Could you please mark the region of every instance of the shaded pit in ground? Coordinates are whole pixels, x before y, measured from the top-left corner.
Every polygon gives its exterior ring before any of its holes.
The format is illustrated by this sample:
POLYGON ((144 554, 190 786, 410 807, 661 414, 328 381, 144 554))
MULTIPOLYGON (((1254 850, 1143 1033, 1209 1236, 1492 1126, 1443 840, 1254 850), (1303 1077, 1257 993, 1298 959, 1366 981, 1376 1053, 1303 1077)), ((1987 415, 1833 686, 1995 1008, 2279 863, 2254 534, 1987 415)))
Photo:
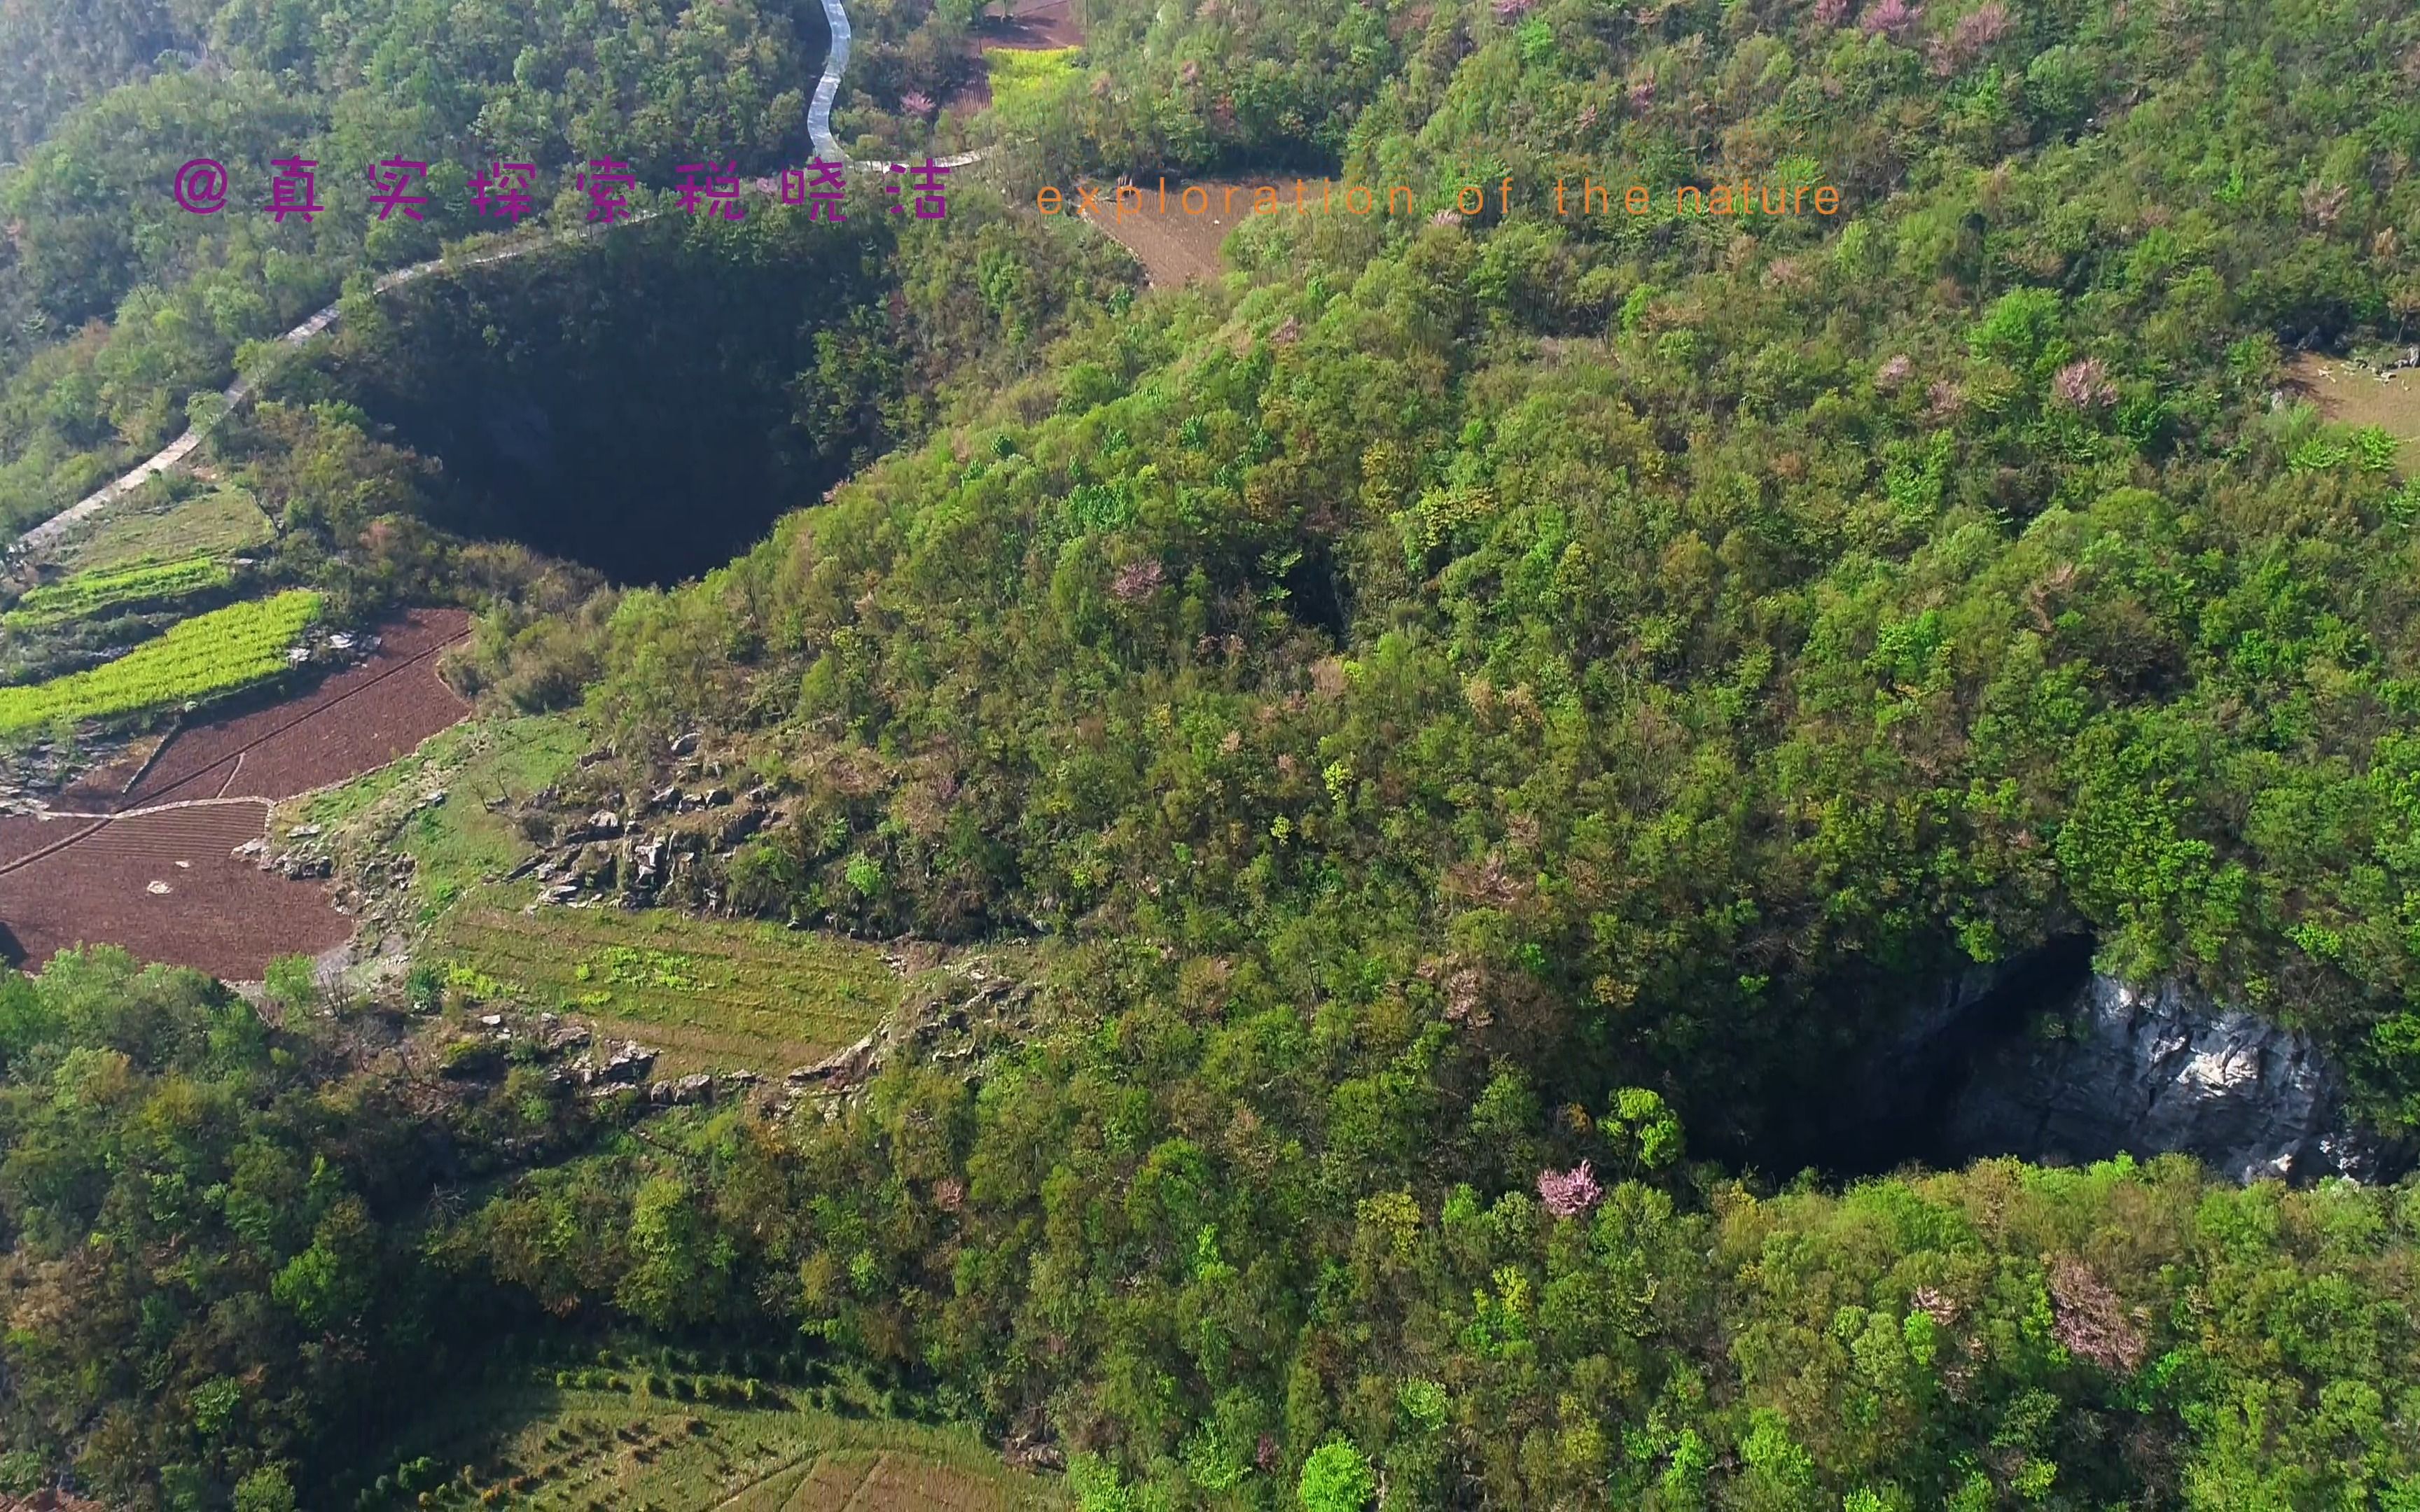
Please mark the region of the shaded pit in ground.
MULTIPOLYGON (((868 426, 897 375, 834 357, 821 388, 800 377, 819 371, 816 335, 885 298, 888 228, 861 214, 840 226, 811 224, 753 198, 740 225, 694 223, 675 207, 661 219, 539 255, 415 283, 392 292, 380 321, 348 331, 319 370, 293 376, 290 396, 348 398, 402 444, 442 463, 442 495, 435 523, 471 536, 513 540, 596 568, 619 583, 669 584, 723 564, 756 542, 783 511, 813 502, 844 475, 862 434, 831 435, 830 424, 868 426)), ((842 349, 864 360, 863 338, 842 349)))

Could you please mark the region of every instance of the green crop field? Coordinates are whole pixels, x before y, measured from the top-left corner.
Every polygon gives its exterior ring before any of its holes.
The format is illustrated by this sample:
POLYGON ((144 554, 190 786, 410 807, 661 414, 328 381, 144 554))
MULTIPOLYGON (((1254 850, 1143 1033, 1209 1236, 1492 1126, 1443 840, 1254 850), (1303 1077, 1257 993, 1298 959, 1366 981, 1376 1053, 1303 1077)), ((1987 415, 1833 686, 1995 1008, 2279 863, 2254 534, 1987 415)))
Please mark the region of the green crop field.
POLYGON ((759 1381, 755 1405, 740 1402, 741 1381, 660 1372, 635 1365, 566 1372, 556 1387, 500 1387, 467 1395, 438 1410, 383 1468, 391 1491, 364 1498, 364 1507, 442 1506, 498 1507, 536 1512, 638 1512, 650 1506, 672 1512, 1009 1512, 1067 1504, 1057 1484, 1011 1470, 969 1432, 877 1415, 878 1395, 849 1382, 811 1389, 759 1381))
POLYGON ((1042 50, 999 49, 984 54, 995 110, 1004 121, 1027 121, 1040 118, 1058 109, 1083 84, 1084 76, 1078 66, 1081 54, 1079 47, 1042 50))
POLYGON ((12 630, 35 629, 95 616, 130 606, 170 602, 232 584, 233 572, 213 556, 206 553, 160 563, 88 570, 27 592, 9 611, 0 617, 0 625, 12 630))
POLYGON ((322 609, 321 595, 305 589, 234 605, 178 623, 159 639, 99 667, 31 686, 0 688, 0 731, 20 730, 57 720, 109 717, 151 710, 235 689, 276 675, 287 667, 286 653, 322 609))
POLYGON ((163 510, 125 511, 123 505, 112 510, 89 534, 65 548, 64 561, 75 570, 97 570, 201 554, 231 555, 265 545, 274 538, 272 526, 246 489, 225 486, 163 510))
POLYGON ((776 1072, 816 1058, 863 1036, 898 1000, 899 983, 876 948, 830 935, 752 921, 701 919, 675 911, 542 908, 533 915, 480 897, 447 913, 435 931, 438 953, 452 965, 457 982, 483 995, 501 995, 592 1018, 602 1030, 644 1039, 666 1052, 660 1072, 742 1066, 776 1072))

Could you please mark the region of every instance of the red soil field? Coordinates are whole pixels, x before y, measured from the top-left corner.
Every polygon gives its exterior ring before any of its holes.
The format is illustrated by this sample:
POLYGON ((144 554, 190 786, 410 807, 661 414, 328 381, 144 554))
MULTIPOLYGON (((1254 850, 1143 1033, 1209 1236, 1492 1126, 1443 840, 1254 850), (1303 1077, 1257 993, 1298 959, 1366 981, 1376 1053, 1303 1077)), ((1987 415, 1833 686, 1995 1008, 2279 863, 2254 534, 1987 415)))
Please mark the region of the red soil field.
POLYGON ((1284 214, 1293 215, 1291 181, 1260 178, 1167 180, 1167 211, 1159 210, 1161 185, 1157 175, 1140 185, 1141 208, 1129 205, 1125 215, 1115 213, 1115 185, 1095 186, 1100 214, 1085 215, 1079 200, 1069 194, 1066 212, 1079 215, 1131 252, 1143 266, 1151 287, 1174 287, 1189 282, 1215 280, 1221 272, 1220 251, 1227 235, 1249 217, 1253 190, 1264 184, 1280 187, 1284 214), (1183 190, 1189 185, 1205 191, 1204 212, 1197 216, 1183 212, 1183 190))
POLYGON ((381 628, 380 650, 367 661, 282 702, 180 730, 133 791, 121 797, 71 789, 61 806, 84 809, 85 818, 0 817, 0 950, 26 965, 38 965, 58 949, 85 942, 118 944, 143 959, 186 964, 229 980, 257 980, 277 955, 323 952, 346 943, 353 926, 332 905, 323 884, 290 880, 229 853, 263 834, 271 800, 293 796, 378 768, 464 717, 469 708, 435 676, 436 656, 467 630, 467 614, 443 609, 413 611, 381 628))
POLYGON ((0 868, 18 862, 39 851, 56 846, 94 828, 99 821, 89 818, 42 818, 20 815, 0 817, 0 868))
POLYGON ((381 628, 381 648, 366 663, 327 679, 306 694, 268 707, 180 731, 158 763, 119 807, 142 807, 167 801, 219 796, 288 797, 378 768, 463 717, 469 708, 434 675, 436 655, 467 631, 468 615, 460 609, 418 609, 381 628))
POLYGON ((346 942, 352 923, 330 905, 321 885, 289 880, 229 855, 234 848, 262 833, 267 806, 256 801, 163 810, 109 820, 73 843, 0 872, 0 914, 17 955, 36 964, 64 947, 99 942, 119 945, 141 958, 189 965, 228 980, 257 980, 275 955, 322 952, 346 942))
POLYGON ((970 31, 981 49, 1051 50, 1081 45, 1084 39, 1071 17, 1070 0, 1038 0, 1035 4, 1021 6, 1014 19, 986 14, 978 19, 970 31))

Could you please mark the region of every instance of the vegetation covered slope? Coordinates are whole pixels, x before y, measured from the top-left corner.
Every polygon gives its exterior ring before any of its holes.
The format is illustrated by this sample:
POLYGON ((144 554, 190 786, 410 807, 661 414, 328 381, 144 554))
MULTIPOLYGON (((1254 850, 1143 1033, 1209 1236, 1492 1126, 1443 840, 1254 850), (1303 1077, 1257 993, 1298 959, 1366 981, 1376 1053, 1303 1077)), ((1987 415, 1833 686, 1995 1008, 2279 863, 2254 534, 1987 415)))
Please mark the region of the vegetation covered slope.
MULTIPOLYGON (((1917 981, 2085 930, 2113 971, 2181 973, 2321 1033, 2358 1068, 2368 1116, 2392 1129, 2412 1119, 2413 491, 2372 436, 2333 433, 2278 392, 2285 345, 2401 346, 2414 336, 2413 20, 2394 8, 1656 8, 1435 7, 1429 53, 1371 96, 1343 153, 1364 181, 1516 180, 1511 215, 1394 227, 1331 217, 1246 229, 1241 281, 1099 321, 1062 347, 1052 419, 1001 412, 875 472, 699 588, 624 603, 597 706, 636 734, 717 722, 784 748, 819 807, 741 854, 727 880, 741 904, 943 933, 1036 928, 1086 940, 1053 974, 1065 1031, 981 1087, 901 1071, 863 1119, 806 1141, 794 1229, 753 1240, 808 1325, 853 1348, 925 1364, 1006 1424, 1048 1425, 1153 1497, 1274 1503, 1307 1483, 1357 1505, 1366 1457, 1404 1504, 2280 1504, 2409 1495, 2398 1281, 2304 1281, 2289 1205, 2345 1203, 2368 1255, 2392 1256, 2384 1195, 2217 1195, 2167 1170, 2047 1178, 2002 1168, 1780 1201, 1630 1188, 1594 1207, 1568 1172, 1642 1170, 1665 1105, 1716 1149, 1789 1150, 1872 1021, 1917 981), (1550 216, 1551 177, 1590 162, 1663 184, 1781 175, 1842 184, 1841 224, 1654 216, 1591 227, 1550 216), (2249 1294, 2185 1253, 2203 1242, 2256 1267, 2249 1294)), ((713 1318, 732 1327, 764 1305, 740 1268, 713 1318)))
MULTIPOLYGON (((2396 58, 2358 13, 2304 23, 2245 14, 2207 42, 2295 56, 2296 71, 2243 87, 2113 18, 2140 69, 2108 69, 2107 130, 2016 154, 1962 137, 1917 39, 1807 22, 1726 44, 1767 59, 1727 134, 1742 144, 1824 145, 1885 117, 1906 187, 1861 196, 1845 224, 1683 218, 1584 235, 1530 198, 1491 227, 1292 216, 1244 232, 1244 285, 1155 301, 1069 338, 1046 423, 1003 414, 886 466, 701 588, 625 604, 601 705, 627 724, 666 733, 705 717, 769 730, 827 782, 824 818, 759 842, 735 894, 887 928, 1132 931, 1194 953, 1373 958, 1344 980, 1415 982, 1452 1010, 1461 1037, 1588 1084, 1652 1069, 1710 1134, 1770 1117, 1769 1079, 1812 1069, 1897 982, 2088 929, 2114 970, 2197 972, 2220 991, 2330 1030, 2366 1060, 2375 1114, 2394 1122, 2408 1088, 2412 489, 2372 445, 2278 399, 2278 326, 2321 312, 2350 339, 2396 339, 2413 316, 2397 223, 2420 208, 2408 176, 2362 180, 2363 222, 2177 182, 2178 121, 2265 105, 2277 151, 2309 158, 2398 115, 2353 116, 2355 57, 2396 58), (2286 305, 2278 282, 2336 270, 2286 305)), ((1532 88, 1515 35, 1487 16, 1439 111, 1532 88)), ((2007 32, 1966 66, 2018 100, 2036 65, 2007 32)), ((1358 156, 1407 156, 1408 134, 1372 129, 1358 156)))
MULTIPOLYGON (((1681 1150, 1791 1155, 1892 1004, 1940 974, 2086 932, 2112 971, 2180 974, 2316 1031, 2355 1069, 2366 1117, 2391 1132, 2420 1122, 2413 489, 2375 436, 2329 428, 2279 390, 2289 347, 2400 348, 2418 338, 2420 20, 2392 2, 2133 4, 1260 5, 1087 7, 1096 69, 1015 171, 1307 162, 1422 190, 1419 218, 1283 217, 1242 231, 1227 284, 1133 303, 1072 301, 1047 372, 968 396, 947 426, 695 587, 628 595, 603 629, 593 710, 637 753, 697 726, 782 765, 798 811, 742 848, 715 881, 733 908, 895 933, 1046 936, 1032 1043, 970 1074, 903 1056, 830 1122, 726 1117, 500 1172, 453 1212, 396 1215, 422 1284, 535 1319, 697 1339, 791 1335, 891 1370, 1020 1445, 1057 1442, 1091 1506, 2396 1507, 2416 1501, 2412 1188, 2228 1189, 2177 1161, 2049 1173, 2011 1165, 1777 1195, 1681 1150), (1626 182, 1832 182, 1840 217, 1555 216, 1552 183, 1584 173, 1626 182), (1470 218, 1424 212, 1511 176, 1470 218)), ((309 1487, 335 1477, 345 1428, 266 1443, 194 1399, 190 1366, 86 1375, 74 1349, 35 1369, 22 1324, 4 1345, 36 1468, 73 1459, 123 1496, 209 1505, 280 1456, 309 1487), (140 1424, 192 1477, 94 1455, 108 1421, 140 1424)), ((373 509, 328 484, 392 462, 333 404, 271 412, 249 440, 265 495, 331 511, 331 556, 357 563, 373 509)), ((48 1189, 8 1199, 17 1263, 159 1254, 50 1213, 48 1189)), ((495 631, 497 677, 542 691, 584 624, 495 631)), ((73 1116, 86 1102, 42 1058, 9 1063, 27 1119, 73 1116)), ((1014 285, 934 258, 923 288, 1014 285)))

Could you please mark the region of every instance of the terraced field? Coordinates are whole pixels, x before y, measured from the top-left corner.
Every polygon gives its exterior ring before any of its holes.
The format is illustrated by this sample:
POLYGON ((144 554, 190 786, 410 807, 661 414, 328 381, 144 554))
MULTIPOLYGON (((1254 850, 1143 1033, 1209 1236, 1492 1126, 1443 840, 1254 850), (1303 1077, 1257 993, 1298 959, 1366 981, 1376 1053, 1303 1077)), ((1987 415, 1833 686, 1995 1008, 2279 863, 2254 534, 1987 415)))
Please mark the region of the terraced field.
POLYGON ((164 604, 231 584, 233 573, 212 555, 200 554, 161 563, 89 570, 27 592, 11 610, 0 617, 0 625, 14 631, 43 628, 142 605, 164 604))
POLYGON ((437 1475, 478 1489, 456 1503, 543 1512, 1010 1512, 1068 1505, 1056 1484, 1007 1469, 991 1450, 965 1432, 869 1415, 863 1403, 851 1403, 848 1417, 814 1407, 798 1388, 777 1388, 754 1407, 675 1400, 620 1391, 575 1387, 477 1394, 449 1406, 411 1452, 430 1454, 437 1475))
POLYGON ((23 853, 0 867, 0 949, 13 959, 37 964, 74 945, 104 942, 128 948, 142 958, 189 965, 230 980, 258 980, 271 957, 288 952, 318 953, 344 942, 351 921, 329 907, 322 888, 260 870, 230 852, 261 835, 265 804, 240 800, 178 806, 110 819, 42 822, 25 817, 0 821, 8 831, 1 850, 23 853))
POLYGON ((229 556, 267 545, 273 537, 273 528, 247 490, 227 486, 163 509, 114 511, 62 552, 63 560, 71 570, 88 571, 172 559, 197 553, 229 556))
MULTIPOLYGON (((999 1482, 933 1462, 893 1453, 859 1451, 824 1454, 804 1470, 784 1500, 778 1504, 761 1500, 750 1504, 766 1512, 1009 1512, 1019 1505, 999 1482)), ((742 1512, 743 1504, 736 1498, 726 1512, 742 1512)))
POLYGON ((157 639, 99 667, 29 686, 0 688, 0 730, 23 729, 57 720, 100 717, 147 711, 229 691, 273 677, 287 669, 286 653, 322 609, 318 594, 298 590, 230 606, 183 621, 157 639))
POLYGON ((477 991, 580 1013, 607 1032, 643 1039, 665 1051, 661 1071, 743 1067, 776 1072, 814 1060, 861 1037, 897 1003, 900 984, 875 947, 762 922, 695 918, 676 911, 545 908, 530 914, 490 899, 466 901, 443 918, 434 933, 438 954, 454 967, 457 981, 477 991))

